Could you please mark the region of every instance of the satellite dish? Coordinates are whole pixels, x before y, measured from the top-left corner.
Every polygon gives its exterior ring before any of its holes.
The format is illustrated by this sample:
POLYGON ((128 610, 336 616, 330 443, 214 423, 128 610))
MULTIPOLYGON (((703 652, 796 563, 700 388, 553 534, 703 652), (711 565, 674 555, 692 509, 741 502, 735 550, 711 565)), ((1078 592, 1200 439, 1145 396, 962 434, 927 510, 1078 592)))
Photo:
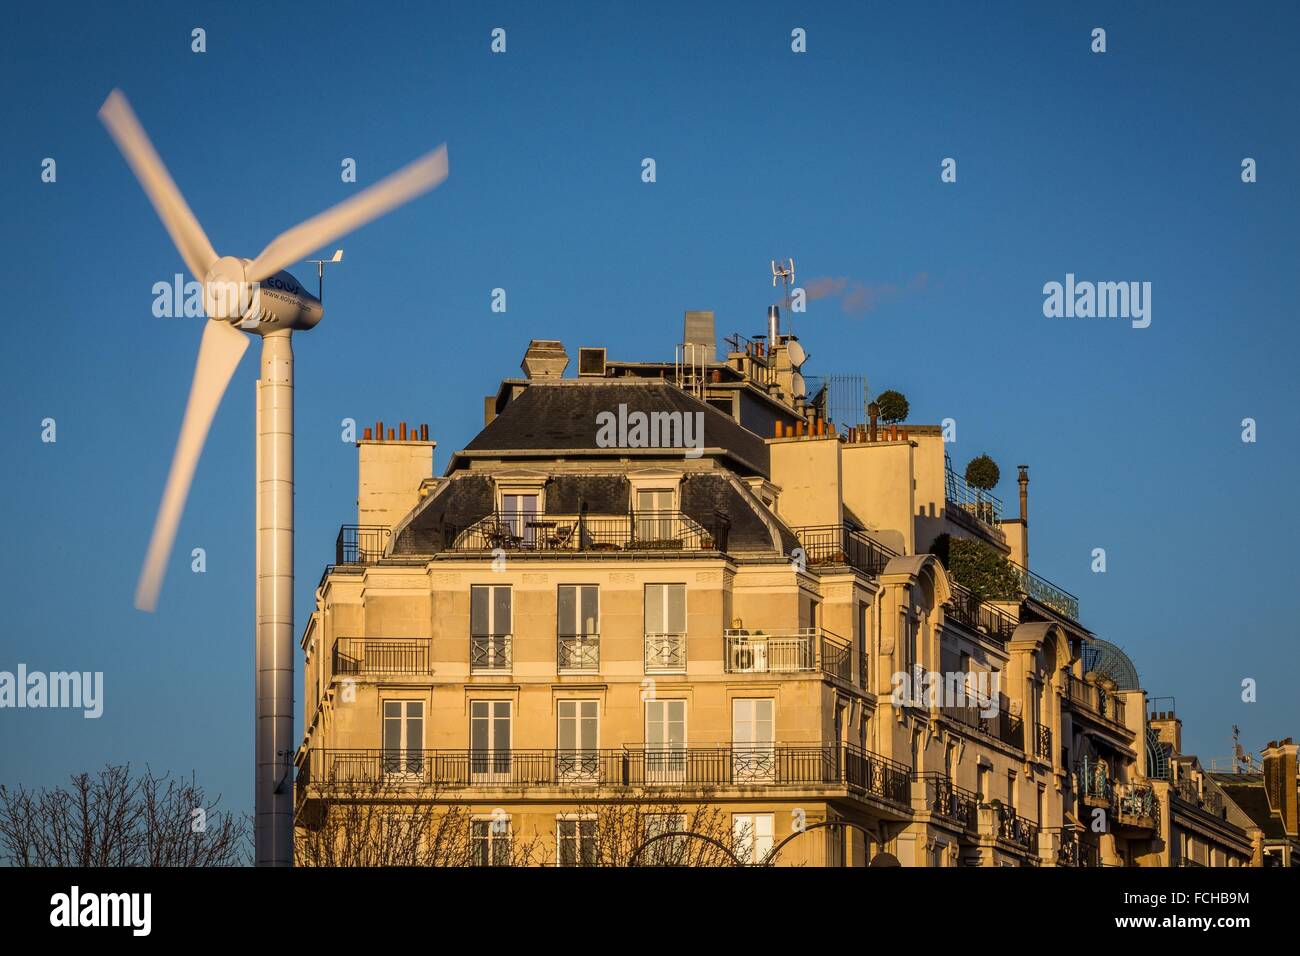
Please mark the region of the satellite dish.
POLYGON ((786 342, 787 353, 793 366, 797 369, 803 365, 807 358, 805 351, 796 340, 791 339, 786 342))
POLYGON ((795 397, 806 396, 806 383, 801 373, 795 372, 792 379, 792 389, 795 397))

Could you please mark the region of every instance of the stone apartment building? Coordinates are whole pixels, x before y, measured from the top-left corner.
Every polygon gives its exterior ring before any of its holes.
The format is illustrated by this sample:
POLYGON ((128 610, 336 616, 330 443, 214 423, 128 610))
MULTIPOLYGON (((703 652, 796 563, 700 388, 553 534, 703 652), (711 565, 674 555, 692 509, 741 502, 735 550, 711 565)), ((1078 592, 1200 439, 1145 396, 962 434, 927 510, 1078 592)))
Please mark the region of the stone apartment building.
POLYGON ((436 478, 428 429, 378 424, 359 441, 358 524, 343 527, 304 633, 304 739, 297 758, 298 833, 309 838, 343 805, 369 800, 396 813, 454 807, 468 817, 469 863, 576 863, 604 859, 595 848, 612 825, 629 830, 623 863, 666 861, 693 841, 720 847, 722 862, 834 865, 1166 865, 1192 858, 1214 865, 1252 865, 1262 860, 1261 828, 1234 805, 1190 800, 1220 786, 1181 757, 1173 715, 1148 720, 1147 697, 1127 656, 1083 626, 1074 596, 1029 570, 1028 468, 1020 466, 1016 514, 951 470, 939 427, 832 423, 802 378, 803 350, 771 314, 765 336, 732 338, 719 357, 710 313, 691 313, 674 362, 614 362, 599 348, 580 348, 576 377, 561 342, 532 341, 521 370, 485 402, 485 426, 436 478), (982 543, 1014 577, 1012 591, 988 598, 961 584, 933 551, 944 537, 982 543), (643 809, 630 828, 619 812, 643 809))

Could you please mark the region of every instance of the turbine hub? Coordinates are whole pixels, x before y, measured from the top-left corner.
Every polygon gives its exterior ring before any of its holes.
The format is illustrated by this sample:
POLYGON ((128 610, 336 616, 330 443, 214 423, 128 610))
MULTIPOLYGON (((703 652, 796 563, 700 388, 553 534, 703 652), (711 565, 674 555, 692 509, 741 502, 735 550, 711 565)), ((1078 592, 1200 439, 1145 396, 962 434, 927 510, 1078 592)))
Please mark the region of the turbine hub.
POLYGON ((213 263, 204 280, 205 310, 210 319, 237 323, 259 306, 260 292, 258 284, 247 282, 244 261, 232 256, 223 256, 213 263))

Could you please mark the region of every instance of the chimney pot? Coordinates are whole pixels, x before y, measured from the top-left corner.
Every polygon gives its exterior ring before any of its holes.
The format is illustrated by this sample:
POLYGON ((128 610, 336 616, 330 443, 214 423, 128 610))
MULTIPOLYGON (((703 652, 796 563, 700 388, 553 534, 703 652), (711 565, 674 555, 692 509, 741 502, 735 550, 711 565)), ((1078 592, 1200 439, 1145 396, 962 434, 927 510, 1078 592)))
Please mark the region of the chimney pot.
POLYGON ((405 422, 401 422, 399 428, 399 438, 401 441, 405 441, 407 437, 407 425, 405 422))
POLYGON ((372 430, 370 427, 366 427, 363 432, 363 440, 370 440, 372 436, 372 430))

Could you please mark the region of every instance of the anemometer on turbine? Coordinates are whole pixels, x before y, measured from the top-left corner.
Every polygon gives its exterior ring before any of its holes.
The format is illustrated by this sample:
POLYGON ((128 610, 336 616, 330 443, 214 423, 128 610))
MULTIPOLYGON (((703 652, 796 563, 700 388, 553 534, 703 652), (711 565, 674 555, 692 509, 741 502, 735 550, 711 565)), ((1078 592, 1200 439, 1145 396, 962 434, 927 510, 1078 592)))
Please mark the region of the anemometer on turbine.
MULTIPOLYGON (((219 403, 250 341, 242 330, 262 338, 261 375, 257 384, 256 473, 256 856, 258 865, 292 865, 292 793, 280 784, 291 772, 297 744, 293 734, 293 363, 291 333, 313 328, 324 315, 319 295, 313 296, 285 269, 318 249, 440 184, 449 173, 445 144, 347 200, 279 235, 254 259, 217 255, 122 93, 114 89, 98 113, 132 169, 193 276, 204 285, 205 322, 195 372, 174 455, 135 596, 136 607, 153 612, 200 454, 219 403)), ((323 291, 324 263, 342 261, 341 249, 329 260, 308 260, 318 265, 318 291, 323 291)))

